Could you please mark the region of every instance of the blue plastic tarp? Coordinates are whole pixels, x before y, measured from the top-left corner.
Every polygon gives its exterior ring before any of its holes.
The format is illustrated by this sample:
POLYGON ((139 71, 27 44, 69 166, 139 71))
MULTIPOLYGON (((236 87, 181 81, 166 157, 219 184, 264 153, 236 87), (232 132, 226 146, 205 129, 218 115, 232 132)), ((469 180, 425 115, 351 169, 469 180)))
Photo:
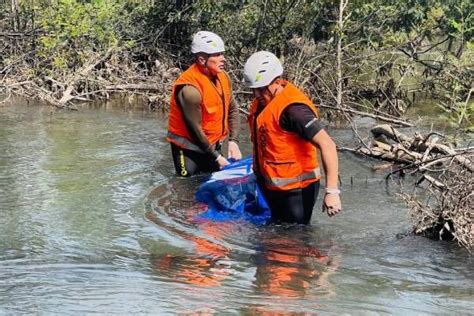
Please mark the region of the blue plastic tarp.
POLYGON ((199 217, 218 221, 244 219, 256 224, 265 224, 270 217, 270 211, 261 193, 258 188, 255 177, 252 170, 252 157, 248 157, 239 161, 233 162, 220 171, 213 173, 208 180, 201 184, 196 193, 196 201, 206 204, 208 208, 206 212, 200 214, 199 217))

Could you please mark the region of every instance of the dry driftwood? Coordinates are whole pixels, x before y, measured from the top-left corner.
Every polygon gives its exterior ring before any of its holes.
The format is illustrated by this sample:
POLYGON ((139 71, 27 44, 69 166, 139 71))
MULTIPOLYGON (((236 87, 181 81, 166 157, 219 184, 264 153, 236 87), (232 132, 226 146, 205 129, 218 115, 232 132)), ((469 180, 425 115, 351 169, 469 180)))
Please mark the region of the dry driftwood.
POLYGON ((370 151, 370 156, 401 162, 410 162, 425 161, 437 155, 452 156, 460 164, 472 172, 473 168, 472 161, 468 159, 454 149, 444 144, 437 143, 438 137, 431 141, 429 137, 424 137, 416 133, 412 138, 400 132, 388 124, 378 125, 370 130, 374 138, 370 151))
POLYGON ((107 91, 108 90, 121 90, 134 91, 138 90, 151 91, 157 91, 159 92, 163 90, 163 88, 156 85, 150 84, 121 84, 119 85, 110 85, 106 86, 107 91))
POLYGON ((342 111, 361 116, 369 117, 383 121, 396 124, 402 126, 408 127, 412 127, 414 125, 413 124, 400 119, 389 117, 385 115, 381 115, 370 113, 368 113, 352 109, 347 107, 341 108, 321 104, 320 107, 332 110, 338 111, 342 111))
POLYGON ((424 136, 417 132, 412 136, 408 136, 389 125, 384 124, 373 127, 371 131, 373 139, 368 146, 355 149, 343 149, 359 154, 397 163, 399 167, 389 173, 387 177, 396 174, 404 174, 408 171, 413 174, 421 174, 411 194, 401 193, 400 195, 410 208, 415 233, 441 239, 454 239, 467 249, 472 250, 474 246, 474 184, 473 169, 474 147, 469 147, 458 150, 440 142, 440 134, 434 132, 424 136))
POLYGON ((59 108, 78 109, 73 106, 76 101, 89 102, 95 99, 109 99, 112 94, 128 95, 130 101, 135 94, 148 101, 150 109, 157 109, 166 108, 170 87, 179 69, 170 67, 171 63, 167 56, 163 56, 163 62, 156 61, 152 66, 151 62, 146 69, 137 68, 132 55, 119 50, 112 49, 105 53, 93 56, 78 69, 60 73, 50 74, 46 71, 33 78, 29 75, 43 62, 48 68, 49 59, 34 59, 30 58, 34 50, 20 56, 0 69, 0 104, 7 102, 13 94, 27 98, 40 99, 59 108))
POLYGON ((104 61, 110 57, 112 53, 112 51, 110 48, 104 55, 92 61, 86 65, 82 67, 82 69, 69 80, 65 83, 66 88, 61 98, 57 101, 53 99, 51 103, 52 103, 58 107, 64 107, 67 103, 76 98, 72 93, 75 87, 76 82, 80 79, 86 75, 94 68, 99 64, 104 61))
MULTIPOLYGON (((400 195, 410 208, 410 213, 413 221, 415 233, 420 234, 437 239, 449 240, 454 239, 461 245, 470 251, 474 250, 474 179, 472 173, 452 159, 450 164, 437 177, 425 174, 417 181, 418 188, 424 182, 426 186, 423 191, 415 190, 412 194, 402 193, 400 195)), ((473 158, 474 154, 469 155, 473 158)))

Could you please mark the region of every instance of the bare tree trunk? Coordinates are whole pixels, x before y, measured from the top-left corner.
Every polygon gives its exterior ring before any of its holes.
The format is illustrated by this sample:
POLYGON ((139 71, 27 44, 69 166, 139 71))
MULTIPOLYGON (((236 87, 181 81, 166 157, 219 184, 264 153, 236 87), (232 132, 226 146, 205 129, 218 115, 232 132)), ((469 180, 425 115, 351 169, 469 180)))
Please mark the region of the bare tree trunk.
POLYGON ((267 6, 267 0, 265 0, 263 3, 263 13, 260 17, 260 20, 258 24, 256 35, 256 47, 255 51, 258 51, 259 49, 259 48, 260 35, 262 27, 265 22, 267 6))
POLYGON ((461 26, 460 43, 459 47, 455 54, 455 56, 459 59, 460 59, 464 49, 465 41, 465 26, 466 24, 464 14, 464 1, 462 1, 460 5, 461 5, 462 10, 461 19, 461 26))
POLYGON ((337 108, 342 108, 343 86, 342 63, 343 54, 342 45, 342 38, 344 26, 344 10, 348 4, 349 0, 340 0, 339 5, 339 15, 338 24, 338 33, 336 55, 336 73, 337 79, 336 88, 337 92, 336 99, 336 104, 337 108))
POLYGON ((12 23, 12 27, 14 32, 18 32, 20 30, 19 13, 19 7, 18 0, 11 0, 11 5, 12 23))

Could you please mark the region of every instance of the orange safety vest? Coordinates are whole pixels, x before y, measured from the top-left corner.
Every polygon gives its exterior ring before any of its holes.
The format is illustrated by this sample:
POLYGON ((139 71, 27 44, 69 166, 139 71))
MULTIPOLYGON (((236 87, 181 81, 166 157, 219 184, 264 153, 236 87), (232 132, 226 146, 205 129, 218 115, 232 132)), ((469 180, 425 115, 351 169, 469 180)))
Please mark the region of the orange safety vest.
POLYGON ((184 72, 180 76, 174 83, 172 87, 167 140, 182 148, 200 152, 203 152, 197 145, 193 143, 184 121, 181 109, 177 102, 175 94, 176 88, 183 85, 191 85, 197 89, 201 95, 202 128, 209 143, 214 144, 224 139, 227 135, 229 131, 228 122, 229 109, 231 97, 231 86, 229 76, 224 72, 217 74, 217 86, 204 74, 200 71, 197 65, 195 63, 184 72))
POLYGON ((252 104, 249 119, 253 147, 254 163, 253 167, 256 174, 262 176, 268 189, 275 190, 288 190, 302 188, 309 184, 317 181, 321 178, 317 154, 318 152, 315 146, 295 133, 286 131, 281 128, 279 124, 280 117, 285 109, 290 105, 296 103, 300 103, 308 105, 318 118, 319 116, 318 110, 305 94, 292 84, 284 80, 285 86, 281 93, 275 96, 267 106, 258 114, 256 114, 258 102, 255 98, 252 104))

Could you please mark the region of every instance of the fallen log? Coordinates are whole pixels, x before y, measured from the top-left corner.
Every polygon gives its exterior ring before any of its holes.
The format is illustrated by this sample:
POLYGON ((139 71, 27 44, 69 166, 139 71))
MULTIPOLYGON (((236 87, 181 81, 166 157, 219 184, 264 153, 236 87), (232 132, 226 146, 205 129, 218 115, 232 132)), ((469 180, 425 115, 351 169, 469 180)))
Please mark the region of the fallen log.
POLYGON ((82 67, 80 71, 64 84, 66 88, 62 96, 58 101, 52 98, 53 104, 59 108, 66 106, 66 104, 75 99, 75 96, 72 95, 72 93, 78 80, 83 77, 87 74, 99 64, 107 59, 111 56, 113 50, 109 49, 104 55, 97 59, 82 67))
POLYGON ((403 192, 399 194, 409 207, 415 233, 438 239, 453 239, 472 252, 474 245, 474 184, 473 169, 474 147, 466 147, 461 150, 452 148, 440 141, 444 136, 438 133, 431 133, 424 135, 415 132, 413 136, 408 136, 387 124, 382 124, 370 129, 373 139, 367 147, 359 147, 354 149, 344 148, 339 149, 395 163, 399 166, 388 173, 387 178, 396 174, 404 174, 409 171, 413 175, 422 174, 414 184, 414 189, 411 194, 403 192), (420 188, 424 191, 419 192, 420 188))

